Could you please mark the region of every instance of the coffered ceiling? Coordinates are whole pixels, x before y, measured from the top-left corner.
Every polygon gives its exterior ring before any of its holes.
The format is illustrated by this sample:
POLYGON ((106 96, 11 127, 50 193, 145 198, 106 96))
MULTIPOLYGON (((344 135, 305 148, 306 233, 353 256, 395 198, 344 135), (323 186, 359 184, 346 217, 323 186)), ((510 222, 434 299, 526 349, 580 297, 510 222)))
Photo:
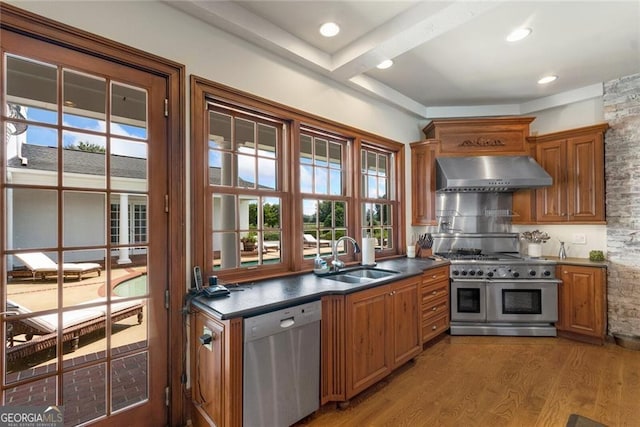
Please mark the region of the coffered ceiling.
POLYGON ((166 0, 175 8, 316 72, 424 118, 472 115, 523 114, 597 96, 602 93, 602 82, 640 72, 640 0, 605 1, 490 1, 313 1, 230 1, 166 0), (317 30, 326 20, 336 22, 342 28, 334 38, 323 38, 317 30), (512 29, 523 26, 533 29, 530 36, 518 42, 508 42, 504 39, 512 29), (536 81, 548 74, 558 75, 558 80, 546 85, 539 85, 536 81), (394 66, 380 71, 375 66, 385 59, 393 59, 394 66))

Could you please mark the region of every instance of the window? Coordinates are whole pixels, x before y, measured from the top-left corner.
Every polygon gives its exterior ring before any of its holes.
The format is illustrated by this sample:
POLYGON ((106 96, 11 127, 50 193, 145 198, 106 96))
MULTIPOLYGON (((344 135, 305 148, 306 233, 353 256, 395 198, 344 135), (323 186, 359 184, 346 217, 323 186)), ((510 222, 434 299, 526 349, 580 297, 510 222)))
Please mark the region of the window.
MULTIPOLYGON (((192 180, 194 184, 193 211, 193 235, 203 237, 192 242, 195 263, 208 266, 204 271, 228 281, 245 281, 311 270, 315 254, 328 255, 339 238, 346 235, 357 238, 374 235, 378 240, 377 257, 398 255, 404 245, 402 209, 404 179, 398 172, 404 166, 404 145, 325 120, 194 77, 192 86, 194 105, 192 120, 192 180)), ((336 249, 344 262, 356 262, 360 260, 345 243, 336 249)))
POLYGON ((394 213, 398 208, 394 189, 391 184, 395 181, 393 173, 394 153, 371 148, 363 147, 361 151, 361 193, 362 237, 374 237, 377 241, 377 248, 381 250, 393 249, 395 240, 394 231, 394 213))
POLYGON ((317 253, 323 254, 330 253, 335 240, 348 234, 346 217, 349 207, 345 173, 347 168, 346 161, 346 155, 351 145, 347 140, 337 137, 321 133, 316 130, 302 128, 300 134, 300 154, 299 158, 300 168, 300 190, 303 196, 302 205, 303 229, 303 258, 314 258, 317 253))
POLYGON ((282 161, 282 139, 284 124, 266 116, 252 115, 250 111, 242 111, 222 105, 210 104, 208 114, 208 182, 209 216, 211 220, 210 261, 213 270, 230 270, 244 268, 253 268, 265 264, 277 264, 281 262, 282 225, 281 216, 282 197, 280 193, 281 181, 278 175, 282 161))

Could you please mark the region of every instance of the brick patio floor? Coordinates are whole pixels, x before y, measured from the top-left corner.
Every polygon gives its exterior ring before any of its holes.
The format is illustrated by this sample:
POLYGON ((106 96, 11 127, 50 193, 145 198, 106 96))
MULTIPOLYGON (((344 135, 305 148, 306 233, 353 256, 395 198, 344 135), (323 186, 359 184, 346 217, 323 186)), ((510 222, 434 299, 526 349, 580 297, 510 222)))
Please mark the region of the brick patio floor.
MULTIPOLYGON (((63 400, 65 425, 72 426, 88 421, 106 414, 106 362, 88 367, 73 368, 104 357, 104 353, 92 353, 64 361, 65 369, 74 369, 63 375, 63 400)), ((147 399, 148 395, 147 367, 148 367, 147 353, 143 352, 118 359, 117 355, 133 350, 143 350, 146 344, 142 341, 113 349, 114 357, 112 364, 112 407, 111 411, 116 411, 147 399)), ((51 377, 28 384, 8 389, 5 396, 6 406, 43 406, 56 404, 56 377, 51 377)), ((55 369, 55 364, 49 364, 6 375, 9 384, 23 377, 31 377, 43 374, 55 369)))

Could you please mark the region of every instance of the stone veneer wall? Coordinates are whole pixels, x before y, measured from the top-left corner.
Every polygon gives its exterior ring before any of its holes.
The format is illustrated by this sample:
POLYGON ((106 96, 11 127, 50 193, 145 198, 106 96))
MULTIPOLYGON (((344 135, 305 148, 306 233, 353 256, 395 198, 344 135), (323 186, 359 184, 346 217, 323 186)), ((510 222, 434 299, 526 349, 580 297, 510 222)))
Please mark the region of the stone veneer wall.
POLYGON ((606 187, 607 230, 607 255, 610 262, 608 272, 608 333, 619 332, 640 335, 640 73, 607 82, 604 86, 604 116, 610 127, 605 136, 605 165, 606 187))

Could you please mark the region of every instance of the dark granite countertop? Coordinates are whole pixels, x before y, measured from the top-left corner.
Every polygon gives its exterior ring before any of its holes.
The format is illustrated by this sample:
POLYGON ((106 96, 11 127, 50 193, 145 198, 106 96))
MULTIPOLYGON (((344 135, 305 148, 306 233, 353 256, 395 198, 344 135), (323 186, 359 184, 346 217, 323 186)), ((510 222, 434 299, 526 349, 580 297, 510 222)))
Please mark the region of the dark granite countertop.
POLYGON ((265 280, 229 288, 233 290, 229 296, 212 299, 198 297, 191 301, 193 305, 220 319, 229 319, 237 317, 249 317, 284 308, 320 299, 323 295, 336 294, 347 294, 382 285, 405 278, 421 274, 425 270, 449 264, 449 260, 440 260, 400 258, 377 262, 376 268, 401 272, 387 279, 380 279, 368 284, 349 284, 323 278, 310 273, 265 280))

